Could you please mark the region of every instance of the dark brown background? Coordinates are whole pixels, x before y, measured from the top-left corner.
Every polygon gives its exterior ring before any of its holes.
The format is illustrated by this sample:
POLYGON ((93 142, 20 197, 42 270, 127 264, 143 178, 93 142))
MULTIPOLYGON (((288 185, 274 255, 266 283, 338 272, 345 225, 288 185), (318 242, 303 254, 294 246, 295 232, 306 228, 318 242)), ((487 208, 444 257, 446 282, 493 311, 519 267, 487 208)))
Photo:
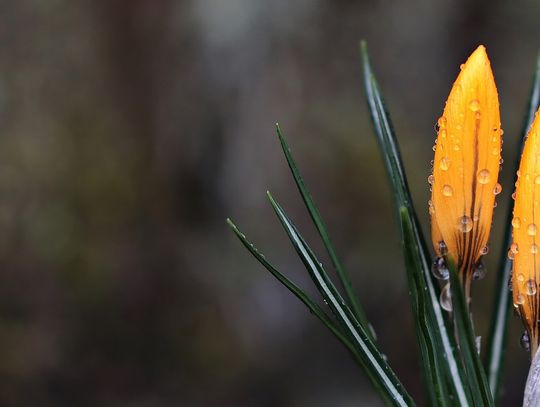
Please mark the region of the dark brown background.
MULTIPOLYGON (((505 133, 503 185, 496 214, 487 278, 475 287, 476 329, 485 337, 505 210, 512 183, 513 146, 519 131, 540 38, 539 5, 532 1, 432 1, 214 0, 168 1, 22 0, 0 2, 0 406, 381 406, 368 381, 332 336, 247 254, 224 225, 230 215, 277 265, 313 292, 308 279, 265 199, 265 190, 272 190, 317 249, 321 247, 294 187, 274 133, 274 122, 280 121, 316 200, 392 365, 415 396, 422 395, 417 352, 390 193, 367 114, 360 74, 358 40, 365 37, 398 134, 411 186, 422 221, 427 226, 428 175, 435 125, 459 66, 480 42, 487 46, 499 88, 505 133)), ((505 376, 505 406, 519 404, 529 357, 519 348, 520 322, 513 317, 505 376)))

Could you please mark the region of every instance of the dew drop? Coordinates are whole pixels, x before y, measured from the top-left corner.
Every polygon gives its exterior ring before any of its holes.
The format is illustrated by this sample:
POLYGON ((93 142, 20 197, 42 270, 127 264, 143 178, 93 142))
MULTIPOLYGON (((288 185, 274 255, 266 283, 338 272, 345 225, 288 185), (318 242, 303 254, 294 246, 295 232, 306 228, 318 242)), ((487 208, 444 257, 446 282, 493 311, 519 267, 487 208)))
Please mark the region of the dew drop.
POLYGON ((514 201, 516 198, 516 192, 513 192, 511 196, 511 197, 514 201))
POLYGON ((535 236, 537 232, 537 226, 533 223, 532 223, 528 225, 527 230, 528 235, 533 236, 535 236))
POLYGON ((520 218, 518 217, 516 217, 512 219, 512 224, 513 228, 518 229, 520 227, 521 223, 520 218))
POLYGON ((437 126, 438 125, 440 129, 444 129, 446 127, 447 121, 446 117, 445 116, 440 116, 437 122, 437 126))
POLYGON ((527 281, 526 286, 527 295, 531 296, 536 294, 537 290, 537 285, 535 280, 531 279, 527 281))
POLYGON ((435 153, 437 147, 435 143, 432 147, 432 149, 435 153))
POLYGON ((469 104, 469 110, 470 108, 473 112, 477 112, 479 109, 480 111, 480 101, 477 99, 473 99, 469 104))
POLYGON ((456 130, 458 130, 458 131, 462 129, 462 126, 459 124, 456 125, 456 130))
POLYGON ((441 255, 442 256, 446 256, 448 252, 448 250, 447 246, 445 242, 441 240, 438 244, 439 252, 441 255))
POLYGON ((539 253, 538 252, 538 247, 537 245, 533 243, 530 248, 530 253, 535 254, 539 253))
POLYGON ((480 255, 486 255, 489 251, 489 247, 490 246, 486 245, 485 246, 481 248, 480 253, 480 255))
POLYGON ((493 191, 494 195, 497 195, 501 193, 502 191, 502 187, 500 183, 497 183, 495 186, 493 191))
POLYGON ((519 250, 517 243, 512 243, 510 247, 510 251, 515 254, 517 254, 519 250))
POLYGON ((443 139, 445 139, 447 135, 447 132, 445 128, 441 128, 441 130, 439 132, 439 136, 443 139))
POLYGON ((516 277, 519 282, 523 282, 525 278, 524 276, 525 275, 521 273, 516 276, 518 277, 516 277))
POLYGON ((504 131, 501 127, 500 132, 500 136, 503 136, 504 132, 504 131))
POLYGON ((440 298, 440 304, 443 309, 449 312, 453 311, 452 310, 452 302, 450 289, 450 285, 449 283, 445 285, 441 291, 440 298))
POLYGON ((525 330, 520 339, 520 346, 526 351, 530 351, 530 340, 529 335, 527 331, 526 332, 525 330))
POLYGON ((458 219, 458 228, 461 232, 466 233, 471 231, 473 227, 473 222, 471 218, 467 216, 463 216, 458 219))
POLYGON ((429 184, 432 185, 434 182, 434 177, 431 173, 431 175, 429 175, 427 179, 429 184))
POLYGON ((450 163, 450 158, 448 157, 442 157, 439 164, 439 168, 444 171, 446 171, 449 169, 450 163))
POLYGON ((519 305, 520 305, 524 304, 525 300, 525 296, 522 294, 518 294, 516 297, 516 299, 515 303, 519 305))
POLYGON ((478 182, 481 184, 486 184, 489 182, 490 178, 490 174, 488 170, 487 169, 483 169, 479 171, 477 175, 478 182))
POLYGON ((540 185, 540 175, 536 176, 534 181, 536 185, 540 185))
POLYGON ((496 156, 500 153, 500 149, 495 147, 495 148, 492 149, 492 155, 496 156))
POLYGON ((486 269, 483 263, 482 262, 478 262, 475 266, 472 276, 473 280, 479 280, 484 278, 486 274, 486 269))
POLYGON ((435 212, 433 204, 431 200, 429 200, 428 203, 428 209, 429 215, 433 215, 435 212))
POLYGON ((461 64, 460 66, 460 70, 463 70, 465 68, 465 64, 461 64))
POLYGON ((449 271, 444 260, 445 259, 441 257, 437 257, 434 261, 432 265, 432 269, 431 270, 434 277, 440 280, 448 280, 449 278, 449 271))
POLYGON ((459 144, 454 144, 453 149, 455 151, 459 151, 460 149, 460 148, 459 144))
POLYGON ((515 255, 512 251, 512 250, 509 249, 507 253, 507 255, 508 259, 513 260, 514 260, 515 255))
POLYGON ((449 185, 444 185, 442 189, 442 191, 443 195, 447 197, 451 197, 453 194, 453 190, 451 186, 449 185))

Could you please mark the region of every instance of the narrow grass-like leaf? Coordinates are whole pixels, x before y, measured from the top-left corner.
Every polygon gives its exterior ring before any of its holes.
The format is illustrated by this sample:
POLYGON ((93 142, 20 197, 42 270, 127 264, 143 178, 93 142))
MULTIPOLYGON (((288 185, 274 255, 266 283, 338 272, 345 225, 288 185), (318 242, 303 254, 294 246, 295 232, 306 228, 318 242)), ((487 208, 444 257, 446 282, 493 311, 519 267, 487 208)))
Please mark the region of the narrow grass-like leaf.
POLYGON ((494 405, 493 400, 484 369, 478 354, 468 306, 462 289, 461 284, 456 267, 451 261, 447 261, 448 268, 450 272, 450 284, 454 321, 461 351, 466 369, 469 386, 471 390, 475 407, 489 407, 494 405))
MULTIPOLYGON (((505 229, 496 282, 493 312, 488 340, 485 365, 488 373, 488 379, 493 397, 497 400, 500 393, 502 370, 507 339, 507 328, 511 307, 511 295, 508 285, 510 279, 512 264, 506 253, 512 242, 512 228, 511 223, 514 201, 511 200, 506 214, 505 229)), ((512 174, 515 174, 518 169, 525 137, 532 122, 535 114, 540 104, 540 54, 536 61, 536 67, 532 82, 529 99, 520 137, 517 141, 517 147, 518 154, 515 161, 512 174)))
POLYGON ((327 229, 321 216, 302 177, 293 157, 290 149, 284 137, 278 124, 276 124, 276 130, 285 156, 295 182, 313 222, 315 225, 328 253, 332 263, 336 270, 339 279, 345 291, 346 297, 356 318, 364 327, 370 336, 370 339, 374 341, 375 339, 372 333, 372 328, 360 303, 353 287, 349 276, 338 256, 330 239, 327 229))
POLYGON ((387 404, 395 406, 414 406, 414 402, 390 367, 369 337, 367 331, 356 319, 352 311, 347 305, 331 281, 321 264, 291 221, 276 201, 268 194, 269 199, 278 217, 298 254, 325 301, 348 334, 352 342, 357 349, 362 358, 363 366, 368 376, 387 404))
POLYGON ((447 406, 448 393, 446 387, 444 368, 439 356, 440 339, 431 327, 433 320, 431 305, 428 296, 424 294, 425 283, 421 268, 422 268, 420 250, 416 242, 413 227, 407 209, 403 206, 400 211, 402 231, 402 240, 404 248, 405 260, 410 295, 409 295, 415 320, 416 332, 420 346, 421 356, 424 364, 429 367, 425 369, 426 383, 429 388, 428 394, 430 398, 430 406, 447 406))
POLYGON ((262 265, 281 283, 303 303, 304 303, 311 313, 315 315, 347 348, 354 355, 356 359, 360 359, 358 353, 346 334, 342 332, 341 327, 324 312, 317 303, 312 300, 305 292, 273 266, 266 258, 246 237, 230 219, 227 219, 227 223, 241 242, 246 248, 255 258, 262 265))
MULTIPOLYGON (((404 208, 413 230, 415 243, 420 249, 411 256, 418 256, 425 285, 427 290, 422 292, 427 296, 432 310, 429 327, 430 331, 438 336, 444 353, 439 355, 445 366, 447 380, 451 383, 452 391, 460 405, 467 405, 469 390, 466 388, 462 361, 457 357, 455 352, 456 346, 454 338, 448 331, 443 313, 439 303, 439 287, 433 280, 430 270, 430 256, 412 202, 397 142, 388 112, 387 113, 383 99, 369 61, 369 56, 366 43, 361 41, 361 51, 363 66, 363 74, 367 97, 368 105, 375 131, 394 193, 396 209, 400 219, 402 207, 404 208)), ((432 368, 427 361, 424 361, 425 376, 430 377, 437 372, 428 373, 432 368)))

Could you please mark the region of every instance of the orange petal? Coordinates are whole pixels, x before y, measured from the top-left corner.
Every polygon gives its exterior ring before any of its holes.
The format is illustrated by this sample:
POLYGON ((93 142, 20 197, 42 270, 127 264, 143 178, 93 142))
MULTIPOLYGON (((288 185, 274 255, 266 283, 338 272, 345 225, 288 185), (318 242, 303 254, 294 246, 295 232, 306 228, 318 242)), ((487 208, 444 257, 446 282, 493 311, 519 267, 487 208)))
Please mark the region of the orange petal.
POLYGON ((524 323, 529 333, 531 344, 531 350, 536 350, 538 343, 538 334, 539 302, 537 291, 540 278, 540 148, 540 121, 538 111, 527 137, 521 159, 516 186, 515 203, 512 223, 513 227, 513 243, 510 250, 509 255, 514 258, 512 280, 514 306, 518 309, 524 323))
POLYGON ((461 71, 451 90, 443 113, 438 122, 439 128, 437 137, 432 180, 432 208, 431 212, 432 238, 435 250, 440 257, 439 243, 443 240, 448 250, 447 255, 459 268, 462 281, 470 281, 474 268, 487 244, 491 226, 496 191, 500 162, 501 136, 499 105, 497 90, 487 54, 484 46, 479 46, 461 67, 461 71))

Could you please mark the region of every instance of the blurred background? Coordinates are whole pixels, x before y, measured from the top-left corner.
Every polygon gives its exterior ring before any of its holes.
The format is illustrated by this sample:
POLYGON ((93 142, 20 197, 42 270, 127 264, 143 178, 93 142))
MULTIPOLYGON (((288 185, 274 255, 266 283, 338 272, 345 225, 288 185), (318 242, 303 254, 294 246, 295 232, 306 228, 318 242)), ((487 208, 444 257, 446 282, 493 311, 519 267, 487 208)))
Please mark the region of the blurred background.
MULTIPOLYGON (((499 88, 505 134, 503 184, 494 225, 486 279, 475 285, 474 309, 476 330, 485 337, 493 298, 495 264, 501 250, 501 233, 512 184, 512 167, 540 37, 538 1, 416 1, 412 2, 297 0, 162 0, 19 0, 0 4, 0 406, 380 406, 379 397, 346 352, 306 309, 255 262, 226 227, 225 218, 230 216, 278 267, 310 292, 315 292, 265 199, 265 191, 270 188, 320 254, 322 247, 297 194, 273 130, 279 120, 391 364, 414 396, 422 398, 419 362, 391 196, 365 107, 357 40, 368 39, 372 60, 396 127, 416 205, 427 232, 428 176, 436 123, 460 65, 479 43, 486 44, 499 88)), ((505 372, 504 405, 519 405, 527 370, 529 355, 518 346, 522 328, 517 318, 512 318, 505 372)))

